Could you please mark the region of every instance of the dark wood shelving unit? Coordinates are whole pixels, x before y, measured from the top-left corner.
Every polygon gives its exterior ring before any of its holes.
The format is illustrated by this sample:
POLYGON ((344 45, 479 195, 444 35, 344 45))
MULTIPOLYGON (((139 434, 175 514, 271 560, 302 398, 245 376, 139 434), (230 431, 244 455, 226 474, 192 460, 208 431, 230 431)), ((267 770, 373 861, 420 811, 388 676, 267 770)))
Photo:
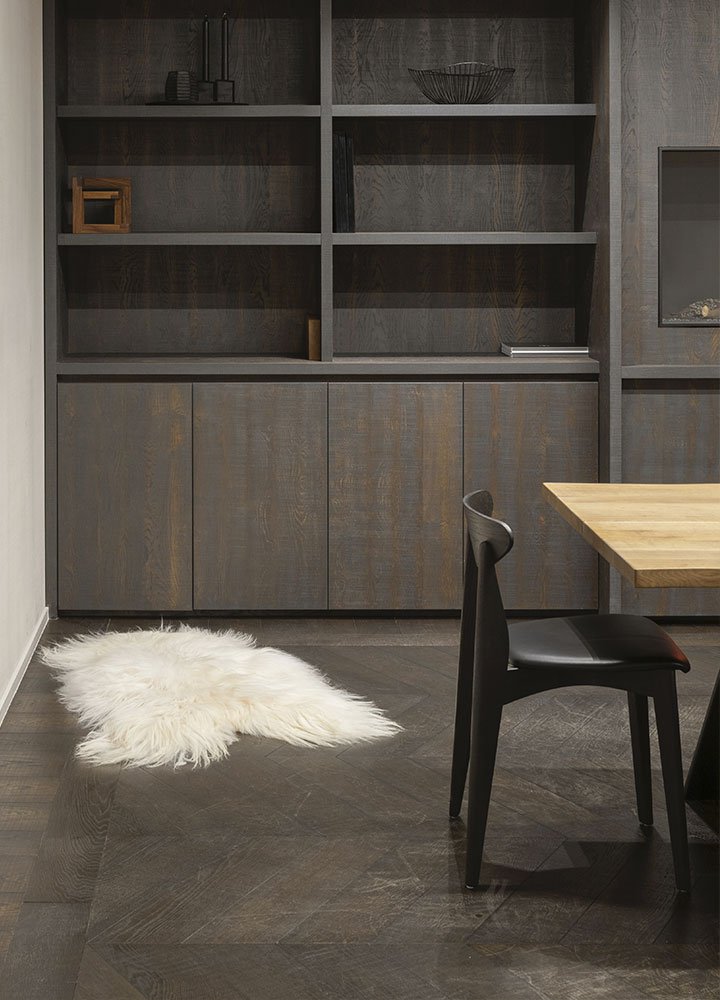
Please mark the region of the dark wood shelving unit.
POLYGON ((505 582, 507 606, 527 610, 598 607, 596 561, 570 529, 547 514, 540 493, 541 479, 591 479, 611 472, 605 443, 616 431, 608 402, 620 382, 618 276, 619 1, 528 3, 320 0, 297 6, 282 0, 244 6, 229 68, 241 105, 159 106, 168 69, 198 68, 201 13, 218 19, 224 8, 212 0, 199 13, 190 5, 151 0, 120 9, 108 0, 49 0, 45 9, 46 239, 48 482, 59 485, 47 504, 49 604, 63 611, 439 611, 459 608, 462 553, 459 497, 480 483, 494 491, 525 526, 505 582), (472 106, 426 104, 406 68, 471 59, 510 63, 517 70, 500 103, 472 106), (72 235, 67 193, 73 176, 130 176, 134 203, 131 234, 72 235), (333 134, 344 131, 354 138, 356 233, 333 231, 333 134), (588 357, 509 358, 499 353, 501 340, 589 344, 588 357), (320 317, 322 361, 307 361, 306 317, 320 317), (493 427, 527 451, 509 464, 493 452, 493 427), (123 538, 135 537, 139 522, 158 547, 131 546, 127 564, 115 557, 123 538), (137 453, 153 457, 153 470, 129 461, 137 453), (393 514, 401 504, 409 511, 403 526, 393 514), (253 551, 253 573, 242 562, 253 551))

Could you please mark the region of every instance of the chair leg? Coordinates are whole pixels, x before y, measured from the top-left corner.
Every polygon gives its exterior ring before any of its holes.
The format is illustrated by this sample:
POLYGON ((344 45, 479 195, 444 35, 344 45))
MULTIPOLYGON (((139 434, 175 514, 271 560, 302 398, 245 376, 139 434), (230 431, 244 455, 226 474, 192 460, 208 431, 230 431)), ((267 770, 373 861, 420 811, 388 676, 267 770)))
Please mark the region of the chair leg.
POLYGON ((460 656, 459 663, 454 737, 452 763, 449 814, 451 818, 457 818, 460 814, 465 787, 470 753, 471 721, 473 677, 472 651, 469 657, 460 656))
POLYGON ((651 766, 648 709, 648 697, 644 695, 628 692, 628 704, 635 784, 638 818, 641 825, 653 826, 651 766))
POLYGON ((466 869, 465 888, 476 889, 479 883, 498 740, 503 706, 501 701, 490 697, 476 699, 473 709, 472 738, 468 808, 466 869))
POLYGON ((659 675, 657 689, 654 695, 655 712, 672 849, 677 891, 690 891, 690 879, 689 853, 684 793, 680 736, 675 673, 669 670, 659 675))
POLYGON ((476 598, 478 575, 475 559, 469 539, 466 545, 464 592, 461 627, 455 723, 451 777, 449 816, 456 819, 460 814, 467 776, 470 750, 476 617, 476 598))

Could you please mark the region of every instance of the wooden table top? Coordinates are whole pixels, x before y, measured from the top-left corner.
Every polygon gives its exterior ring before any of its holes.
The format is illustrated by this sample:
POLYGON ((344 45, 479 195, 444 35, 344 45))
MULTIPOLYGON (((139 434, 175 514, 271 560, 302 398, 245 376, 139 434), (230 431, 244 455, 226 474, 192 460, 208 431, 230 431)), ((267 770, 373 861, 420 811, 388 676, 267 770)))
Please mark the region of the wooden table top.
POLYGON ((544 483, 543 496, 581 536, 605 559, 637 587, 720 587, 720 484, 664 484, 544 483))

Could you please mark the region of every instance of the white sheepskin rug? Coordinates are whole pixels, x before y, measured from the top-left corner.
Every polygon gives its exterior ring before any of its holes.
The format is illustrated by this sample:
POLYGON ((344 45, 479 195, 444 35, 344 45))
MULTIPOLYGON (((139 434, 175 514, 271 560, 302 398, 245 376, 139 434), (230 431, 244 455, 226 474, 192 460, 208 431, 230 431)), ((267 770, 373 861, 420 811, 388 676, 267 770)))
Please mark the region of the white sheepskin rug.
POLYGON ((205 766, 228 755, 228 748, 241 733, 270 737, 305 746, 332 746, 389 737, 401 729, 371 702, 332 686, 317 669, 289 654, 273 648, 257 648, 253 637, 232 631, 219 632, 187 626, 120 633, 93 634, 69 639, 43 651, 42 657, 60 680, 59 698, 90 732, 77 748, 78 756, 94 764, 122 764, 130 766, 205 766))

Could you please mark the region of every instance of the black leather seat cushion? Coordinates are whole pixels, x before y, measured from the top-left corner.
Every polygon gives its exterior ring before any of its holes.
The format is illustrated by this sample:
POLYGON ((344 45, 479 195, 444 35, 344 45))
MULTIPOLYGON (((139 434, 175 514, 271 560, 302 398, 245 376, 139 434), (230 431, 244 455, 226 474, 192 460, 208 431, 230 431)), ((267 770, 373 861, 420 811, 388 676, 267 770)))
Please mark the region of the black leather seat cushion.
POLYGON ((615 669, 622 668, 638 670, 664 667, 686 671, 691 668, 687 658, 667 633, 659 626, 647 618, 633 615, 611 614, 547 619, 516 623, 509 627, 510 645, 509 665, 519 668, 560 668, 615 669))

